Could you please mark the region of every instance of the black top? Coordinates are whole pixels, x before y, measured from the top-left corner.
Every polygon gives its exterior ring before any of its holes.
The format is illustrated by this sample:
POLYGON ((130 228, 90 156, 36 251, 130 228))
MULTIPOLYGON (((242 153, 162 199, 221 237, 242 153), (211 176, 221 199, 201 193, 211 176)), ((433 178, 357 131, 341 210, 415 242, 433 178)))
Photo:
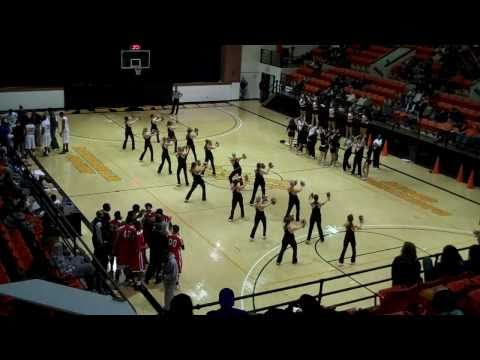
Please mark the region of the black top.
POLYGON ((264 181, 264 178, 261 170, 257 169, 255 169, 255 181, 264 181))
POLYGON ((233 168, 236 169, 240 168, 240 164, 238 160, 234 160, 233 164, 233 168))
POLYGON ((295 235, 288 230, 288 225, 284 225, 284 235, 283 239, 286 240, 295 241, 295 235))
POLYGON ((421 266, 419 260, 412 261, 401 256, 397 256, 394 260, 392 264, 392 285, 394 286, 399 285, 412 286, 418 283, 420 279, 421 266))
POLYGON ((353 223, 352 225, 348 224, 350 225, 346 225, 345 241, 346 240, 355 241, 355 233, 353 229, 353 223))
POLYGON ((132 131, 132 129, 130 125, 127 124, 129 123, 125 123, 125 132, 127 133, 131 133, 132 131))
POLYGON ((167 130, 168 134, 168 137, 171 138, 175 138, 175 133, 173 129, 168 128, 167 130))
POLYGON ((204 148, 206 156, 213 156, 213 154, 211 150, 209 149, 207 145, 205 145, 204 148))
POLYGON ((317 218, 321 216, 320 208, 321 206, 319 202, 316 202, 312 203, 312 208, 311 217, 313 217, 317 218))
POLYGON ((162 145, 163 154, 167 156, 169 156, 168 147, 166 144, 164 145, 162 145))
POLYGON ((187 134, 186 137, 187 145, 191 146, 194 145, 193 139, 187 134))

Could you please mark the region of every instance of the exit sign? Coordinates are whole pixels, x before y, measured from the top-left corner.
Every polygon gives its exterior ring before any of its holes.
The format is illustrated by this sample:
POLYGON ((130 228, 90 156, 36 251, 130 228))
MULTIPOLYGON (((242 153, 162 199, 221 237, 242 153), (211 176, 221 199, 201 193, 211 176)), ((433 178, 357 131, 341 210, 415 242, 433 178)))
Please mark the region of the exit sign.
POLYGON ((132 50, 141 50, 141 45, 139 44, 132 44, 130 48, 132 50))

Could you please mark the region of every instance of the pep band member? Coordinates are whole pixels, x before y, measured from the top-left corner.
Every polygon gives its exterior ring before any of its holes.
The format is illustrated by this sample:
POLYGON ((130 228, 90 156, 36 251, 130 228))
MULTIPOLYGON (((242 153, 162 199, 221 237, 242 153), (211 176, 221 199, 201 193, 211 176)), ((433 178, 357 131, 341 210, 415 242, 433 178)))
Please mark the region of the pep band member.
POLYGON ((289 244, 292 248, 293 252, 292 259, 292 263, 295 264, 298 262, 297 255, 297 244, 295 238, 294 232, 305 227, 307 221, 303 220, 300 222, 293 222, 293 216, 286 216, 284 219, 284 235, 282 239, 282 243, 280 251, 277 258, 276 264, 279 265, 282 263, 283 255, 289 244))
POLYGON ((217 148, 220 144, 218 142, 214 145, 213 145, 211 140, 207 139, 205 142, 204 151, 205 149, 205 164, 209 165, 208 164, 209 161, 211 164, 213 176, 217 175, 216 174, 214 162, 214 159, 212 150, 217 148))
POLYGON ((128 140, 129 136, 130 137, 132 142, 132 150, 135 150, 135 144, 134 135, 132 129, 133 124, 137 121, 139 120, 130 118, 127 116, 124 117, 125 133, 125 137, 123 145, 123 151, 124 149, 125 151, 128 140))
POLYGON ((177 186, 181 186, 180 175, 180 174, 183 169, 185 180, 186 186, 189 186, 189 184, 186 167, 187 165, 188 150, 186 147, 180 146, 182 147, 178 147, 176 155, 177 157, 177 186))
POLYGON ((267 175, 272 167, 273 169, 273 164, 271 163, 268 164, 268 168, 264 163, 257 163, 257 166, 255 170, 255 177, 253 190, 251 199, 250 200, 250 205, 253 205, 253 201, 254 201, 258 188, 259 187, 261 187, 262 195, 264 198, 266 193, 265 188, 265 182, 264 175, 267 175))
POLYGON ((256 198, 255 207, 256 211, 254 221, 254 225, 251 232, 250 237, 250 241, 254 241, 255 234, 258 226, 260 222, 262 222, 263 228, 263 239, 266 239, 266 233, 267 225, 265 213, 265 208, 276 203, 274 199, 268 200, 267 196, 259 196, 256 198))
POLYGON ((245 185, 243 185, 243 182, 240 176, 237 175, 233 177, 231 186, 232 196, 232 204, 230 216, 228 219, 232 223, 234 214, 237 204, 239 204, 241 212, 241 218, 244 218, 245 214, 244 213, 244 209, 243 196, 241 192, 245 189, 245 185))
POLYGON ((304 188, 305 184, 302 180, 300 183, 300 187, 297 186, 297 180, 292 180, 294 181, 290 181, 290 185, 288 190, 287 190, 289 194, 289 201, 287 211, 285 217, 289 216, 294 205, 296 209, 296 221, 299 221, 300 217, 300 204, 299 200, 298 195, 304 188))
POLYGON ((169 155, 168 146, 172 145, 171 144, 166 137, 163 137, 161 147, 162 145, 162 160, 157 172, 159 174, 161 174, 162 169, 165 162, 166 160, 168 163, 169 168, 169 172, 170 176, 172 174, 171 165, 171 160, 169 155))
POLYGON ((144 128, 142 132, 142 135, 144 139, 144 150, 139 159, 141 161, 143 161, 144 156, 146 153, 147 149, 150 150, 151 160, 152 163, 154 161, 153 148, 151 142, 151 136, 156 133, 158 138, 158 132, 153 133, 155 132, 148 131, 148 128, 144 128))
POLYGON ((198 130, 197 128, 193 129, 192 128, 188 128, 187 130, 186 139, 187 144, 186 145, 190 152, 191 150, 193 154, 195 161, 197 161, 197 157, 195 149, 194 138, 198 136, 198 130))
POLYGON ((185 202, 188 202, 193 192, 199 184, 202 188, 202 201, 206 201, 206 196, 205 183, 203 179, 203 175, 205 171, 206 167, 206 164, 201 165, 198 161, 193 163, 192 162, 190 171, 193 177, 193 181, 192 186, 186 197, 185 202))

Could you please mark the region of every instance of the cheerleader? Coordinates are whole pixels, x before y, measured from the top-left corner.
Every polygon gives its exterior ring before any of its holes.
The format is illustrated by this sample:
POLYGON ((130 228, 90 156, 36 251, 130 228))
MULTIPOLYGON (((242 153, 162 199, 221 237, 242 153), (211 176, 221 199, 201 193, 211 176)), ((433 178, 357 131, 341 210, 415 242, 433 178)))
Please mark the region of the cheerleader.
POLYGON ((151 162, 155 161, 154 160, 153 149, 151 142, 151 136, 155 134, 156 134, 158 138, 158 130, 154 130, 148 131, 148 129, 144 128, 142 132, 142 135, 144 139, 144 150, 139 159, 139 161, 143 161, 144 155, 146 154, 147 148, 150 152, 151 158, 151 162))
POLYGON ((168 141, 174 143, 174 150, 176 153, 177 149, 177 141, 175 133, 175 130, 176 126, 175 126, 173 121, 168 121, 167 124, 167 133, 168 141))
POLYGON ((312 125, 315 126, 319 126, 319 100, 318 96, 314 96, 313 98, 312 105, 312 125))
POLYGON ((183 263, 181 254, 182 250, 185 250, 184 242, 182 238, 179 233, 180 229, 178 225, 173 225, 172 230, 172 234, 168 235, 169 247, 169 252, 173 254, 175 258, 178 268, 178 275, 176 283, 178 286, 180 274, 182 270, 183 263))
POLYGON ((298 150, 299 145, 300 133, 303 128, 304 124, 305 126, 305 121, 300 117, 295 120, 296 125, 297 137, 297 143, 296 145, 298 150))
POLYGON ((343 167, 342 165, 343 171, 347 171, 347 167, 349 169, 351 169, 351 167, 349 163, 349 158, 351 157, 352 153, 352 151, 353 141, 351 137, 349 137, 345 139, 344 148, 345 148, 343 160, 343 167))
POLYGON ((189 186, 189 183, 187 173, 187 161, 188 151, 186 147, 180 146, 182 147, 178 147, 178 150, 176 154, 177 158, 177 186, 181 186, 180 175, 181 171, 183 170, 186 186, 189 186))
MULTIPOLYGON (((127 149, 126 148, 127 142, 129 137, 131 138, 132 144, 132 150, 135 150, 135 144, 134 135, 132 129, 132 125, 139 119, 134 119, 127 116, 124 117, 125 133, 125 137, 123 145, 123 150, 127 149)), ((62 116, 61 113, 60 116, 62 116)))
MULTIPOLYGON (((166 159, 168 163, 169 168, 169 172, 170 176, 172 174, 171 165, 171 160, 169 154, 168 147, 171 143, 169 141, 165 136, 164 138, 163 136, 161 145, 162 147, 162 160, 157 172, 159 175, 161 172, 166 159)), ((176 148, 175 151, 177 150, 176 148)))
POLYGON ((246 159, 246 155, 244 154, 243 153, 242 157, 236 157, 236 155, 237 154, 233 153, 231 158, 229 158, 230 161, 233 167, 233 171, 230 173, 229 178, 229 182, 232 183, 232 180, 235 175, 241 176, 242 174, 242 169, 240 165, 240 161, 243 159, 246 159))
POLYGON ((330 147, 331 159, 330 166, 336 166, 338 162, 338 151, 340 146, 339 142, 340 138, 340 134, 338 129, 335 129, 331 135, 330 138, 330 147))
POLYGON ((284 219, 284 235, 283 235, 281 248, 277 258, 276 264, 280 265, 282 261, 284 253, 289 244, 292 248, 293 252, 292 259, 292 263, 295 264, 298 262, 297 255, 297 245, 294 232, 305 227, 306 223, 305 220, 293 222, 293 216, 286 216, 284 219))
POLYGON ((358 226, 353 223, 354 217, 351 213, 347 218, 347 221, 344 226, 346 230, 344 239, 343 248, 339 259, 339 263, 343 265, 345 254, 349 244, 351 245, 352 251, 351 264, 355 263, 356 255, 356 246, 355 231, 361 230, 361 225, 363 221, 362 215, 359 217, 360 221, 360 226, 358 226))
POLYGON ((300 113, 300 117, 302 121, 305 121, 306 119, 306 112, 307 100, 305 94, 306 93, 302 93, 299 100, 300 113))
POLYGON ((366 136, 369 122, 368 118, 365 111, 364 111, 362 115, 361 114, 360 129, 360 133, 362 136, 366 136))
POLYGON ((310 205, 312 209, 310 219, 308 234, 306 242, 308 244, 310 244, 311 237, 313 230, 315 224, 317 224, 320 240, 324 243, 324 236, 321 225, 321 207, 325 205, 330 199, 330 193, 327 193, 327 200, 322 203, 318 201, 319 195, 311 193, 309 198, 310 202, 310 205))
POLYGON ((163 117, 160 115, 161 116, 157 116, 153 114, 151 114, 150 117, 150 131, 152 135, 156 133, 157 143, 160 143, 160 133, 157 124, 162 121, 163 121, 163 117))
POLYGON ((250 241, 254 241, 255 233, 260 222, 262 222, 263 228, 263 239, 266 239, 266 232, 267 226, 265 214, 265 208, 271 205, 275 205, 275 199, 273 198, 269 201, 266 196, 259 196, 256 198, 255 207, 256 211, 254 221, 254 225, 251 232, 250 237, 250 241))
POLYGON ((198 136, 198 128, 192 129, 193 128, 188 128, 187 130, 186 139, 187 145, 186 145, 189 151, 193 151, 192 152, 194 156, 196 162, 197 161, 197 157, 195 149, 194 140, 194 138, 198 136))
POLYGON ((372 162, 372 154, 374 150, 373 148, 373 144, 368 147, 366 159, 364 162, 363 166, 362 171, 363 180, 367 180, 368 178, 370 166, 372 162))
POLYGON ((289 216, 294 205, 296 209, 296 221, 299 221, 300 217, 300 204, 299 200, 298 195, 304 188, 306 184, 302 181, 300 181, 300 185, 298 188, 296 180, 290 180, 290 185, 288 189, 289 199, 287 211, 285 217, 289 216))
POLYGON ((347 114, 346 133, 346 138, 349 138, 353 136, 353 122, 354 116, 352 107, 350 107, 347 114))
POLYGON ((241 192, 245 189, 245 185, 243 185, 243 182, 240 175, 237 175, 233 177, 233 181, 231 185, 232 197, 232 204, 230 216, 228 219, 229 223, 233 221, 234 214, 237 204, 239 204, 241 212, 241 218, 243 219, 245 215, 244 213, 244 209, 243 196, 241 192))
POLYGON ((293 146, 295 136, 296 128, 297 130, 295 119, 293 118, 291 118, 287 127, 287 135, 289 140, 289 144, 290 150, 294 147, 293 146))
POLYGON ((305 122, 299 132, 298 137, 298 151, 299 153, 303 153, 303 149, 307 147, 307 142, 308 138, 309 128, 308 124, 305 122))
POLYGON ((32 120, 28 119, 27 124, 25 126, 25 142, 24 146, 27 154, 31 156, 32 156, 32 150, 34 151, 36 147, 35 144, 35 125, 34 125, 32 120))
POLYGON ((309 129, 307 141, 307 149, 310 157, 311 156, 314 160, 315 158, 315 147, 318 137, 318 126, 316 125, 312 125, 309 129))
POLYGON ((361 172, 362 168, 362 161, 365 143, 365 141, 359 134, 356 139, 353 146, 354 160, 351 174, 354 175, 355 173, 356 168, 358 168, 358 176, 362 176, 361 172))
POLYGON ((272 168, 273 168, 273 164, 270 162, 267 167, 264 163, 257 163, 257 166, 255 170, 255 176, 254 185, 253 189, 252 196, 249 203, 252 206, 259 186, 261 187, 262 195, 264 198, 265 196, 265 182, 264 175, 267 175, 272 168))
POLYGON ((44 149, 44 153, 43 151, 44 156, 48 156, 48 154, 50 151, 51 140, 50 121, 48 116, 44 115, 41 124, 42 144, 42 145, 44 149))
POLYGON ((213 145, 211 140, 207 139, 205 142, 204 150, 205 152, 205 164, 211 163, 212 170, 213 176, 216 176, 213 153, 212 150, 215 149, 221 145, 217 141, 215 145, 213 145))
POLYGON ((70 132, 69 123, 69 119, 65 116, 63 112, 60 112, 59 117, 60 115, 62 126, 60 134, 62 135, 63 149, 62 154, 69 152, 69 148, 68 150, 69 144, 70 132))
POLYGON ((335 129, 335 109, 333 101, 332 101, 330 105, 328 117, 328 129, 331 130, 335 129))
POLYGON ((328 141, 329 135, 328 131, 321 127, 319 136, 320 140, 320 144, 319 148, 320 154, 320 163, 325 164, 328 150, 328 141))
POLYGON ((203 175, 205 171, 206 168, 206 164, 200 164, 200 162, 192 162, 190 171, 193 177, 193 181, 192 186, 186 197, 185 202, 188 202, 193 192, 199 184, 202 188, 202 201, 206 201, 206 194, 205 183, 203 179, 203 175))

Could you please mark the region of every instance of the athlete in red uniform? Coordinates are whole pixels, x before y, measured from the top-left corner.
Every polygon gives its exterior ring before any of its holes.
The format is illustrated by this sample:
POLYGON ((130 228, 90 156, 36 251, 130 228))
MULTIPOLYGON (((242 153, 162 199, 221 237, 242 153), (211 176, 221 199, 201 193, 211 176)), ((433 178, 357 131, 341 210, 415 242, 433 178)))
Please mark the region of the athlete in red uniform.
MULTIPOLYGON (((173 225, 172 230, 172 234, 169 235, 169 251, 174 254, 178 267, 178 273, 180 274, 182 270, 182 260, 181 251, 184 250, 184 245, 183 240, 179 234, 179 226, 177 225, 173 225)), ((177 280, 177 285, 178 283, 178 278, 177 280)))

